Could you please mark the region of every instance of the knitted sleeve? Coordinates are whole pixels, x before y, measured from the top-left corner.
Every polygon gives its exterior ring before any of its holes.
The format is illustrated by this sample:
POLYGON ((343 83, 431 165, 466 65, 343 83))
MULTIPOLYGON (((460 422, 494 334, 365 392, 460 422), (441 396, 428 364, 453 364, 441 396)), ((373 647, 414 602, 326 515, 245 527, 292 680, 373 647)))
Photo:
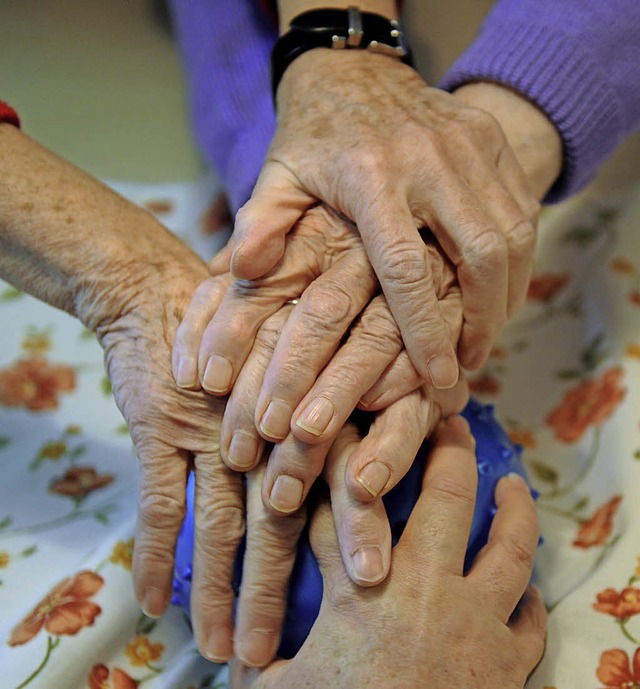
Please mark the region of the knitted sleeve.
POLYGON ((443 79, 441 87, 451 91, 467 82, 489 80, 509 85, 538 105, 554 123, 564 141, 564 164, 561 176, 548 195, 546 202, 559 201, 577 191, 592 179, 600 165, 622 140, 640 124, 640 1, 630 0, 499 0, 486 19, 476 40, 455 62, 443 79))
POLYGON ((270 84, 270 51, 277 37, 277 27, 254 0, 172 0, 172 13, 185 72, 189 97, 192 126, 199 148, 209 164, 219 173, 234 212, 249 198, 275 131, 275 117, 270 84))

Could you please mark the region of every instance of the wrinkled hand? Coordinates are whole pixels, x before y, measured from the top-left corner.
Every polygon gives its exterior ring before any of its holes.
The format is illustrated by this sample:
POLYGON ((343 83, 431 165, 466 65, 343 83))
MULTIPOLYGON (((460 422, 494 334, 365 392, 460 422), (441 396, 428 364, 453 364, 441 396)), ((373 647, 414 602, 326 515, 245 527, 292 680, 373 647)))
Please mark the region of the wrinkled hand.
POLYGON ((400 330, 412 363, 423 378, 437 388, 451 388, 459 376, 454 344, 440 307, 427 253, 416 228, 428 226, 456 269, 464 307, 464 324, 457 350, 462 366, 476 369, 485 361, 494 339, 508 317, 523 303, 531 270, 538 204, 528 189, 526 180, 496 120, 484 110, 469 106, 449 94, 427 86, 417 72, 396 60, 362 51, 335 51, 316 49, 297 58, 286 71, 278 92, 279 127, 253 195, 237 216, 232 271, 239 278, 256 278, 273 268, 284 253, 284 236, 309 207, 321 200, 356 223, 368 255, 400 330))
MULTIPOLYGON (((175 545, 186 510, 185 490, 189 471, 194 470, 196 478, 195 511, 195 534, 192 605, 194 633, 201 652, 209 659, 223 661, 232 656, 233 604, 232 574, 237 548, 244 531, 244 491, 240 475, 226 468, 219 456, 219 429, 225 402, 198 391, 186 391, 176 388, 171 371, 171 350, 176 329, 196 286, 207 274, 205 263, 188 266, 176 261, 175 270, 153 273, 137 283, 138 291, 117 318, 106 321, 97 327, 115 399, 127 422, 140 464, 140 491, 133 563, 134 588, 143 610, 153 618, 163 613, 171 597, 175 545)), ((220 279, 220 297, 228 285, 228 280, 220 279)))
MULTIPOLYGON (((476 479, 473 440, 464 421, 455 416, 438 427, 424 480, 423 490, 394 553, 392 570, 387 581, 372 589, 357 588, 346 578, 338 548, 335 528, 327 502, 319 506, 312 520, 311 541, 323 574, 324 592, 320 614, 305 644, 292 661, 276 661, 264 671, 252 670, 235 661, 232 671, 233 689, 312 689, 330 686, 336 689, 383 685, 392 689, 468 687, 472 689, 520 689, 543 653, 547 613, 536 589, 528 587, 538 536, 537 513, 527 487, 520 478, 503 478, 496 490, 497 511, 487 546, 481 551, 467 574, 463 576, 463 564, 473 513, 476 479)), ((344 466, 350 441, 335 444, 329 463, 344 466)))
MULTIPOLYGON (((400 335, 382 294, 376 297, 377 283, 354 226, 321 206, 307 212, 287 238, 287 251, 277 267, 267 276, 257 281, 235 281, 220 304, 208 292, 216 289, 216 278, 201 285, 179 329, 174 350, 174 371, 177 377, 183 368, 179 362, 198 360, 201 384, 207 391, 225 392, 246 361, 247 352, 264 317, 301 293, 300 302, 282 325, 263 379, 253 376, 251 389, 234 389, 225 414, 222 433, 222 454, 229 467, 244 471, 256 466, 266 441, 283 441, 272 452, 266 478, 265 499, 272 509, 284 514, 296 511, 321 470, 329 447, 364 394, 367 409, 382 409, 395 403, 377 423, 402 423, 403 408, 417 403, 423 411, 413 424, 405 423, 407 444, 398 449, 363 445, 348 464, 347 479, 357 497, 370 500, 386 493, 402 478, 427 432, 430 418, 460 411, 466 400, 466 384, 461 381, 450 391, 427 390, 402 348, 400 335), (221 385, 211 373, 224 369, 235 373, 221 385), (420 387, 412 399, 402 398, 420 387)), ((457 338, 462 324, 460 292, 453 269, 438 251, 432 237, 427 237, 429 261, 438 291, 438 299, 452 336, 457 338)), ((193 365, 194 379, 182 383, 197 384, 193 365)))

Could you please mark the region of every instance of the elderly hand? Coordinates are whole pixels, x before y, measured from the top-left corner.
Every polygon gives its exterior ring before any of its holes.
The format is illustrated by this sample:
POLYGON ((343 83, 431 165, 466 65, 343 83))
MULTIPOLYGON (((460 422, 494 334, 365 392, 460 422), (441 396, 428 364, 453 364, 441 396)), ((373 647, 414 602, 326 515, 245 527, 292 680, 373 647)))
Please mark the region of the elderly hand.
POLYGON ((531 269, 538 205, 497 121, 486 111, 469 105, 449 94, 427 86, 417 72, 396 60, 364 51, 334 51, 316 48, 297 58, 287 69, 278 92, 279 127, 251 200, 238 213, 235 231, 237 245, 233 255, 232 272, 239 278, 256 278, 273 268, 284 252, 284 236, 308 208, 321 200, 356 223, 369 257, 400 330, 412 363, 423 378, 437 388, 451 388, 459 377, 455 346, 439 305, 425 247, 417 228, 428 226, 456 269, 464 307, 464 324, 457 350, 462 366, 478 369, 507 318, 524 302, 531 269))
MULTIPOLYGON (((288 689, 332 687, 336 689, 382 685, 395 689, 469 687, 473 689, 521 689, 543 653, 547 614, 537 590, 528 586, 538 535, 536 508, 526 485, 520 478, 505 477, 496 489, 497 510, 488 543, 465 576, 462 567, 473 513, 476 480, 473 440, 464 421, 455 416, 438 427, 424 479, 423 490, 394 553, 392 570, 386 582, 372 589, 356 588, 345 575, 328 503, 320 504, 312 520, 311 541, 324 578, 322 609, 309 637, 294 659, 275 662, 264 671, 252 670, 235 661, 232 671, 234 689, 288 689)), ((334 445, 328 467, 339 474, 351 447, 347 435, 334 445)))
MULTIPOLYGON (((326 452, 362 396, 374 385, 377 390, 369 408, 385 410, 374 421, 375 428, 402 426, 406 430, 403 444, 364 442, 352 456, 346 478, 356 496, 367 501, 384 495, 404 476, 434 419, 461 410, 467 399, 466 384, 461 380, 452 391, 428 391, 403 351, 397 327, 382 296, 375 296, 377 285, 360 240, 352 225, 321 206, 308 211, 288 238, 286 254, 275 270, 260 280, 234 282, 219 306, 208 292, 216 287, 216 277, 200 286, 179 329, 174 350, 174 371, 177 377, 184 368, 179 362, 198 360, 202 387, 224 393, 229 381, 219 388, 209 374, 220 357, 233 372, 241 371, 228 404, 222 428, 221 450, 227 464, 238 471, 254 468, 262 453, 265 441, 280 441, 271 454, 265 482, 265 501, 272 510, 285 515, 296 511, 322 469, 326 452), (263 369, 257 374, 246 361, 246 353, 264 317, 301 292, 300 302, 281 325, 263 369), (317 413, 321 405, 330 408, 330 414, 317 413)), ((441 306, 455 337, 461 328, 460 292, 452 269, 431 243, 428 250, 441 306)), ((346 558, 348 570, 359 583, 375 583, 386 576, 386 567, 377 569, 377 575, 358 573, 346 558)), ((355 552, 360 536, 347 530, 341 542, 344 551, 355 552)), ((198 385, 192 365, 194 377, 182 384, 198 385)))

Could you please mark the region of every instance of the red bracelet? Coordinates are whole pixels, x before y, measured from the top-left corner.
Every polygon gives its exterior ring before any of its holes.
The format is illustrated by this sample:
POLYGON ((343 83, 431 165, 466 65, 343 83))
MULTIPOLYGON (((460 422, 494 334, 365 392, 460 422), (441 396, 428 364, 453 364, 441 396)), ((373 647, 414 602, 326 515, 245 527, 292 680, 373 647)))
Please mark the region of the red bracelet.
POLYGON ((1 101, 0 102, 0 123, 5 122, 9 123, 19 128, 20 128, 20 120, 18 115, 16 111, 7 104, 1 101))

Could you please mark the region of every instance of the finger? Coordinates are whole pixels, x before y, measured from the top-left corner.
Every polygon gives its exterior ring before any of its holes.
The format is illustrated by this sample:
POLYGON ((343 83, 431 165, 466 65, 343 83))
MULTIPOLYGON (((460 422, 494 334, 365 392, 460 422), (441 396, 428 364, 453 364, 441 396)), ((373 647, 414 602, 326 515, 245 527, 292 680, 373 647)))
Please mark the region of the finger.
POLYGON ((381 374, 379 378, 359 400, 359 407, 368 411, 376 411, 383 409, 404 396, 422 386, 424 381, 413 365, 406 350, 402 350, 398 355, 381 374))
MULTIPOLYGON (((347 252, 305 290, 284 328, 265 376, 256 411, 256 426, 266 440, 282 440, 289 432, 293 411, 314 383, 318 375, 337 349, 346 331, 374 294, 376 287, 375 277, 362 249, 347 252)), ((314 407, 307 416, 305 430, 312 436, 319 436, 336 413, 329 399, 321 397, 313 403, 314 407)))
POLYGON ((548 613, 539 590, 534 586, 529 585, 520 604, 516 617, 508 624, 514 635, 519 651, 519 655, 527 673, 531 672, 540 660, 544 652, 548 617, 548 613))
POLYGON ((335 438, 356 406, 363 392, 371 387, 402 348, 402 343, 398 329, 383 296, 379 295, 372 300, 350 330, 347 340, 334 355, 311 388, 297 406, 292 418, 291 428, 295 436, 303 442, 311 443, 335 438))
POLYGON ((246 471, 255 467, 263 454, 265 443, 255 428, 254 419, 256 406, 265 371, 271 358, 282 328, 293 308, 286 306, 264 322, 257 334, 252 350, 240 372, 226 406, 221 428, 221 455, 227 466, 237 471, 246 471))
POLYGON ((230 282, 230 275, 214 277, 206 280, 198 286, 191 300, 186 313, 177 330, 172 353, 172 371, 177 385, 182 388, 191 389, 199 389, 197 358, 202 335, 220 304, 230 282))
POLYGON ((244 492, 241 476, 231 471, 223 464, 217 449, 212 452, 199 454, 194 459, 196 483, 194 505, 194 546, 191 608, 194 633, 198 647, 203 655, 214 662, 226 662, 233 654, 233 605, 234 601, 233 574, 237 550, 244 531, 244 492))
POLYGON ((207 266, 211 277, 230 272, 230 268, 231 256, 235 247, 235 238, 232 236, 224 247, 210 259, 207 266))
POLYGON ((247 538, 236 624, 236 652, 239 659, 248 666, 263 667, 273 659, 278 648, 285 611, 287 585, 294 564, 298 540, 307 518, 302 510, 294 516, 281 520, 265 510, 261 497, 261 487, 265 468, 263 464, 247 476, 247 538))
POLYGON ((391 310, 397 322, 412 362, 424 380, 430 381, 435 388, 450 388, 456 383, 458 376, 458 365, 450 334, 443 319, 438 303, 429 262, 428 250, 415 227, 415 223, 407 207, 398 204, 395 199, 381 197, 377 202, 366 207, 357 221, 367 252, 391 310))
POLYGON ((440 408, 431 401, 423 389, 419 389, 409 394, 376 414, 374 420, 362 441, 354 447, 346 465, 346 483, 355 499, 368 502, 385 494, 403 478, 412 464, 424 440, 431 432, 441 417, 440 408))
POLYGON ((359 445, 360 437, 353 426, 348 426, 331 448, 327 458, 324 474, 331 491, 331 504, 337 531, 339 545, 344 565, 349 576, 354 582, 362 586, 374 586, 385 579, 389 571, 391 556, 391 531, 385 508, 381 499, 365 504, 355 499, 348 490, 344 479, 346 466, 350 456, 359 445))
MULTIPOLYGON (((536 236, 535 228, 520 206, 495 174, 495 170, 487 165, 479 171, 483 186, 477 192, 482 201, 489 217, 493 220, 494 225, 505 241, 507 251, 506 279, 507 277, 506 292, 507 299, 505 316, 509 316, 524 302, 531 272, 536 236)), ((477 369, 487 361, 478 355, 477 343, 481 336, 477 332, 477 321, 466 321, 458 349, 461 365, 470 369, 477 369)), ((506 319, 502 323, 496 322, 496 328, 491 336, 494 341, 506 319)))
POLYGON ((525 175, 510 146, 505 145, 497 161, 498 172, 502 183, 519 207, 526 222, 511 222, 506 224, 507 228, 506 238, 509 249, 509 290, 508 313, 510 318, 525 302, 532 269, 537 237, 537 226, 541 207, 539 202, 532 194, 525 175))
MULTIPOLYGON (((310 519, 309 537, 314 556, 318 562, 324 582, 322 605, 329 605, 333 606, 343 593, 347 593, 353 591, 353 585, 347 573, 340 548, 337 531, 331 504, 326 486, 324 486, 326 492, 319 490, 320 498, 315 506, 310 519)), ((348 426, 345 430, 345 441, 348 442, 354 429, 348 426)))
POLYGON ((462 334, 463 349, 467 355, 463 366, 473 365, 486 359, 498 333, 506 322, 508 289, 508 249, 506 241, 495 222, 482 206, 480 200, 463 179, 452 169, 442 168, 439 193, 429 197, 429 207, 422 210, 419 216, 431 229, 449 258, 456 266, 463 299, 464 323, 462 334))
POLYGON ((534 559, 539 537, 539 524, 535 504, 526 482, 516 474, 511 474, 499 481, 495 495, 497 509, 489 535, 488 542, 476 559, 468 575, 486 590, 487 605, 506 623, 524 592, 531 577, 534 559))
POLYGON ((189 458, 186 452, 179 452, 147 439, 143 446, 137 445, 141 471, 135 542, 132 567, 135 594, 145 614, 151 617, 158 617, 165 611, 170 599, 173 574, 176 541, 186 512, 186 485, 189 468, 189 458))
POLYGON ((313 445, 307 445, 298 440, 290 433, 282 442, 275 445, 270 455, 263 485, 263 498, 265 506, 273 513, 277 515, 288 515, 297 511, 304 501, 311 487, 322 471, 330 444, 326 442, 313 445))
POLYGON ((437 427, 430 448, 423 483, 423 490, 412 512, 396 550, 404 553, 423 568, 462 575, 466 550, 474 511, 477 486, 477 471, 473 437, 465 420, 458 416, 452 416, 437 427))
POLYGON ((242 279, 255 279, 265 274, 274 267, 284 254, 286 235, 309 207, 315 203, 315 199, 304 192, 295 176, 282 164, 269 160, 264 166, 255 187, 251 199, 237 212, 234 228, 235 248, 232 256, 231 267, 234 277, 242 279))

